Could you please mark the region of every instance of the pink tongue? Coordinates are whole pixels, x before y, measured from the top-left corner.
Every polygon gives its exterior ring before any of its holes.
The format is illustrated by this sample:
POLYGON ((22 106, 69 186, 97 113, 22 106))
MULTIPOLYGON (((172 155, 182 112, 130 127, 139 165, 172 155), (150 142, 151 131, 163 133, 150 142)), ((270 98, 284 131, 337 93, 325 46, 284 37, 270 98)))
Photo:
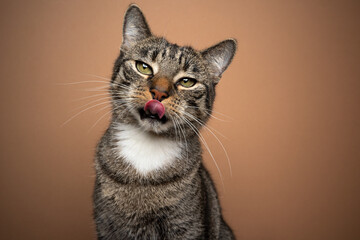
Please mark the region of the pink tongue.
POLYGON ((163 104, 157 100, 154 99, 149 101, 145 104, 144 110, 149 112, 154 115, 157 114, 160 120, 164 115, 165 113, 165 108, 163 104))

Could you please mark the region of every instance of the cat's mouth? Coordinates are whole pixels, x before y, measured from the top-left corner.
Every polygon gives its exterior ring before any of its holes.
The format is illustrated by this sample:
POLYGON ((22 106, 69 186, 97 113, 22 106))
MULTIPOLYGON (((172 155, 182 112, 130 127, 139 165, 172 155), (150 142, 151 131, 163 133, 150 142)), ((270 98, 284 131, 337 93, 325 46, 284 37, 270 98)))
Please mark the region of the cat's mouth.
POLYGON ((167 121, 167 119, 165 115, 165 108, 163 104, 159 101, 155 99, 151 99, 153 100, 149 100, 145 105, 144 108, 139 110, 140 117, 142 120, 146 119, 150 119, 150 121, 158 121, 162 123, 166 123, 167 121))
POLYGON ((147 120, 159 122, 163 124, 165 124, 168 120, 168 119, 165 115, 160 118, 158 114, 154 114, 149 111, 145 111, 144 108, 140 108, 142 109, 139 109, 139 113, 141 120, 147 120))

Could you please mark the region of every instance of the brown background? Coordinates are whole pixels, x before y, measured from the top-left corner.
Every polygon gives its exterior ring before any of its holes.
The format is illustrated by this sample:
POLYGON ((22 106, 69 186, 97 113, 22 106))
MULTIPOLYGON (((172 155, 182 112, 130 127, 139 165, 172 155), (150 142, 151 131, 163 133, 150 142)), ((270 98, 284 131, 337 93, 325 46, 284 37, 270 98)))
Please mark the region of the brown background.
MULTIPOLYGON (((239 42, 237 56, 219 84, 214 116, 224 120, 212 119, 209 125, 217 130, 216 134, 228 151, 232 166, 232 178, 222 147, 210 133, 203 132, 221 169, 223 185, 210 155, 205 153, 205 161, 217 184, 225 216, 239 239, 258 240, 360 239, 360 145, 359 105, 360 101, 360 7, 355 1, 137 1, 144 12, 155 34, 164 35, 173 43, 190 44, 199 50, 226 38, 235 37, 239 42)), ((84 98, 104 92, 93 92, 94 88, 106 86, 106 81, 94 76, 110 77, 113 63, 121 43, 122 18, 130 1, 64 1, 1 1, 0 10, 1 135, 0 212, 0 239, 95 239, 91 197, 94 178, 93 161, 94 147, 108 124, 108 103, 99 96, 84 98), (79 81, 105 81, 96 83, 66 84, 79 81), (64 125, 67 120, 79 112, 80 114, 64 125)))

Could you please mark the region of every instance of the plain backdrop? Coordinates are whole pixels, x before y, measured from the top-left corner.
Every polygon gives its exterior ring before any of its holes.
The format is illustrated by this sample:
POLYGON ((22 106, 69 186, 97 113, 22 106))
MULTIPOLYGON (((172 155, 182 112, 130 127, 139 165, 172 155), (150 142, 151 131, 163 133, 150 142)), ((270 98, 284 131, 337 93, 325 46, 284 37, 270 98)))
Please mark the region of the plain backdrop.
MULTIPOLYGON (((360 239, 360 123, 359 119, 360 87, 360 10, 358 1, 257 1, 239 0, 235 1, 195 0, 171 1, 135 1, 143 10, 154 34, 164 36, 171 42, 203 49, 229 37, 238 39, 237 54, 218 85, 214 117, 208 124, 216 137, 206 129, 202 132, 220 169, 220 174, 206 150, 204 160, 216 183, 225 218, 234 230, 238 239, 255 240, 319 240, 360 239), (231 164, 231 170, 222 146, 226 148, 231 164)), ((0 2, 0 76, 1 80, 0 105, 0 172, 0 239, 95 239, 95 230, 92 218, 92 192, 94 179, 93 158, 96 144, 109 123, 110 110, 105 89, 121 44, 123 16, 131 1, 109 0, 104 1, 86 0, 16 0, 0 2)))

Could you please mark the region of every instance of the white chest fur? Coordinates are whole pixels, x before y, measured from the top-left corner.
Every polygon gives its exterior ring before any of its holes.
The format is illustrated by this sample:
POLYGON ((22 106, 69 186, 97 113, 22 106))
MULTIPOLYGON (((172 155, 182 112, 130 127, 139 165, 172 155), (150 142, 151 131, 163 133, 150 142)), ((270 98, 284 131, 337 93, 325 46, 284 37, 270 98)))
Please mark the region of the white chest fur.
POLYGON ((140 173, 144 175, 150 172, 169 166, 175 159, 180 157, 181 153, 181 145, 177 142, 150 134, 138 128, 128 125, 118 125, 118 131, 116 134, 117 141, 120 156, 124 158, 124 160, 130 164, 140 173))

